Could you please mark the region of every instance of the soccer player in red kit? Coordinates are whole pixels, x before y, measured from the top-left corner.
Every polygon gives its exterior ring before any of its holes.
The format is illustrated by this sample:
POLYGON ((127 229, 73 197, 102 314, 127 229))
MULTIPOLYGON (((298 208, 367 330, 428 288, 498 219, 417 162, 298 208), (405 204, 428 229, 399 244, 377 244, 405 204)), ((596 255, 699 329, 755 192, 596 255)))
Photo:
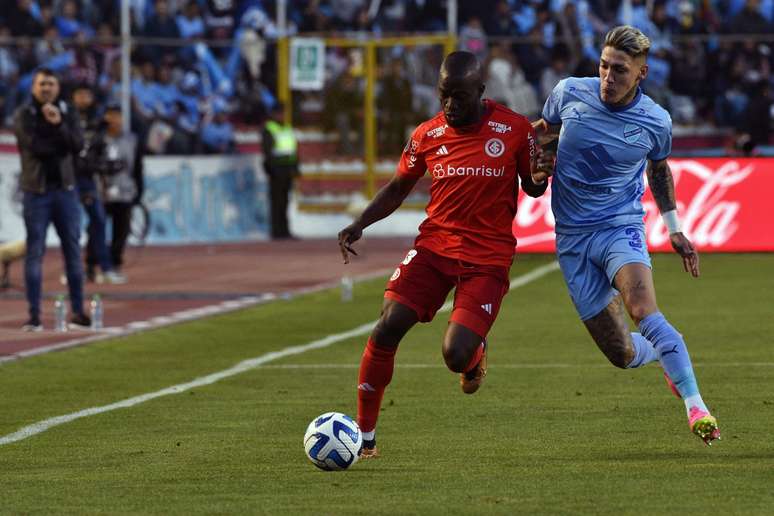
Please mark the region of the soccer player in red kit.
POLYGON ((363 458, 376 457, 375 427, 384 391, 392 377, 395 356, 400 340, 415 323, 431 321, 452 288, 456 287, 454 306, 442 345, 444 359, 448 369, 461 374, 461 389, 469 395, 478 389, 486 373, 486 336, 496 317, 503 297, 509 289, 509 271, 516 243, 511 228, 516 209, 519 181, 527 194, 537 198, 545 192, 548 173, 535 167, 538 150, 532 126, 526 118, 490 100, 482 100, 484 88, 481 65, 472 53, 454 52, 447 56, 441 67, 438 86, 442 112, 416 129, 405 147, 395 175, 378 193, 357 219, 338 234, 343 260, 348 263, 351 244, 360 238, 364 229, 397 209, 425 172, 432 175, 429 203, 414 246, 388 281, 381 315, 368 340, 361 362, 358 384, 358 423, 364 434, 363 458))

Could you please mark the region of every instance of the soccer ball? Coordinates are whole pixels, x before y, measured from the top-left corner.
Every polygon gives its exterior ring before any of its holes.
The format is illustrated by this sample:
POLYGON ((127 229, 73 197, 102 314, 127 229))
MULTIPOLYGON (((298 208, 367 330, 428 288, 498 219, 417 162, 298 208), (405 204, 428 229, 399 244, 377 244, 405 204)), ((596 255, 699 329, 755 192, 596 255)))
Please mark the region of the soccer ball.
POLYGON ((363 440, 361 430, 354 420, 345 414, 334 412, 328 412, 317 417, 309 424, 304 437, 304 445, 307 456, 316 467, 327 471, 344 470, 356 463, 362 450, 363 440))

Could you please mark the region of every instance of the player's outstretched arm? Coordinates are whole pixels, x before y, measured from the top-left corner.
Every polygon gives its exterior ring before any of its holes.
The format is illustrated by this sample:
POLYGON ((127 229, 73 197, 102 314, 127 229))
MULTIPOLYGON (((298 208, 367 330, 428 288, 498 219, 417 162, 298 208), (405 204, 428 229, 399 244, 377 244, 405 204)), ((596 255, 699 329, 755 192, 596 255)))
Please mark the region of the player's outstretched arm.
POLYGON ((685 271, 690 273, 694 277, 699 277, 699 257, 695 248, 688 238, 682 233, 677 215, 674 185, 672 174, 666 159, 656 161, 648 160, 647 175, 650 188, 663 219, 669 231, 672 246, 682 258, 685 271))
POLYGON ((360 239, 365 228, 393 213, 402 203, 418 181, 419 177, 400 175, 396 174, 386 185, 379 190, 374 198, 367 206, 359 217, 352 223, 338 233, 338 242, 345 264, 349 263, 349 253, 357 254, 351 249, 351 244, 360 239))

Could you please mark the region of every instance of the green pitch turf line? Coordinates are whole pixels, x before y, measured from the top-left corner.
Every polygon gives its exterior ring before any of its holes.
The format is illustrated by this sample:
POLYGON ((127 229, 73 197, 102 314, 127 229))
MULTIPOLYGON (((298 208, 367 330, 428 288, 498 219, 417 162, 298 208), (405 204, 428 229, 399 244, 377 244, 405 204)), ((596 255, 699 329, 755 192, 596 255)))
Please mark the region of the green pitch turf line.
MULTIPOLYGON (((195 379, 189 382, 175 385, 153 392, 140 395, 103 406, 93 407, 43 420, 24 427, 13 433, 0 437, 0 446, 17 442, 41 433, 53 427, 79 419, 123 408, 128 408, 158 398, 187 391, 194 388, 205 386, 259 367, 269 362, 289 356, 301 354, 308 351, 325 348, 342 341, 367 334, 378 321, 374 320, 347 331, 335 334, 301 345, 293 346, 242 361, 230 368, 195 379)), ((559 269, 558 263, 553 261, 511 280, 510 289, 518 288, 559 269)), ((447 301, 438 312, 449 311, 453 304, 447 301)))

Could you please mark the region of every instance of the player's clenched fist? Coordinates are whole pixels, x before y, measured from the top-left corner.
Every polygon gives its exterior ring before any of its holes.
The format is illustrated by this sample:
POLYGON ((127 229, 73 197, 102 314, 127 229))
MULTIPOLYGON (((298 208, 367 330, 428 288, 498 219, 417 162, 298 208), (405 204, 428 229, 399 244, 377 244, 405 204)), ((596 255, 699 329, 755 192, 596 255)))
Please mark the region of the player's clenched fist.
POLYGON ((535 168, 532 172, 532 179, 535 184, 541 184, 549 177, 553 175, 556 160, 556 156, 555 152, 551 150, 539 149, 538 151, 537 160, 535 168))
POLYGON ((338 235, 338 241, 341 253, 345 264, 349 264, 349 252, 356 256, 357 256, 357 252, 351 247, 351 244, 360 239, 362 235, 363 229, 358 224, 354 223, 341 230, 338 235))

